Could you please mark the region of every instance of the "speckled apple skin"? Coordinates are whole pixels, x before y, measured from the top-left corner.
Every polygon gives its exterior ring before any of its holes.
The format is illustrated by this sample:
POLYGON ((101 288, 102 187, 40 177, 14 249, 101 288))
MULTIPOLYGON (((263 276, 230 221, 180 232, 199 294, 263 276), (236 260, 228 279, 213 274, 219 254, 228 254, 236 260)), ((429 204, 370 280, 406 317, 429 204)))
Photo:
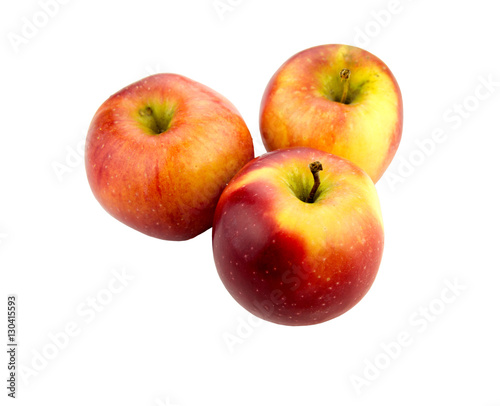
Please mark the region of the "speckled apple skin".
POLYGON ((93 193, 104 209, 121 222, 150 236, 170 240, 184 240, 192 238, 211 227, 216 204, 225 186, 243 165, 254 157, 252 138, 244 121, 233 105, 225 98, 208 87, 182 76, 173 74, 158 74, 139 81, 123 89, 112 96, 99 108, 91 123, 86 142, 85 161, 88 180, 93 193), (163 103, 164 101, 176 106, 170 127, 166 132, 158 135, 149 135, 137 120, 139 110, 151 103, 163 103))
POLYGON ((401 91, 395 77, 384 62, 369 52, 357 47, 338 44, 329 44, 310 48, 298 53, 285 62, 272 77, 267 86, 262 99, 260 114, 260 128, 263 141, 267 151, 296 146, 310 147, 326 151, 349 160, 364 170, 376 184, 391 162, 398 148, 401 139, 403 124, 403 103, 401 91), (346 104, 331 100, 331 96, 340 96, 327 93, 328 84, 340 81, 339 73, 343 68, 351 70, 349 90, 353 100, 346 104))
POLYGON ((223 283, 233 298, 254 315, 275 323, 294 326, 317 324, 337 317, 352 308, 369 290, 375 278, 382 258, 384 235, 380 206, 374 184, 366 173, 348 161, 325 152, 309 148, 292 148, 268 153, 249 162, 231 181, 221 196, 216 210, 213 229, 213 250, 216 267, 223 283), (314 203, 305 203, 292 192, 291 182, 304 182, 306 189, 314 182, 307 165, 317 160, 323 164, 323 171, 319 173, 323 182, 317 192, 318 198, 314 203))

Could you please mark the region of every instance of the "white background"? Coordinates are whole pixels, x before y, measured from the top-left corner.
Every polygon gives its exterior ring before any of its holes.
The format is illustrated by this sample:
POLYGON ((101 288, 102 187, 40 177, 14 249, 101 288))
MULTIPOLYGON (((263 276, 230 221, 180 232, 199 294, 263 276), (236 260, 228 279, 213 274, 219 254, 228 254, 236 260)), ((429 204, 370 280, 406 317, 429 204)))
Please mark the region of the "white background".
MULTIPOLYGON (((6 327, 7 294, 18 295, 18 365, 26 368, 18 379, 17 402, 21 405, 257 405, 500 405, 499 246, 500 53, 499 48, 498 1, 460 1, 400 0, 395 8, 390 1, 293 1, 221 0, 229 9, 218 13, 212 0, 68 1, 44 21, 39 1, 2 2, 0 13, 1 30, 0 243, 0 386, 7 388, 6 327), (239 108, 254 138, 256 156, 264 152, 258 128, 258 109, 265 86, 279 65, 299 50, 325 43, 344 43, 363 46, 386 62, 398 80, 404 99, 404 128, 402 142, 390 169, 377 185, 385 219, 386 243, 381 269, 371 291, 355 308, 337 319, 317 326, 294 328, 256 321, 229 296, 218 278, 211 254, 211 230, 188 242, 167 242, 147 237, 117 222, 99 206, 88 186, 81 154, 82 141, 94 112, 109 95, 153 72, 177 72, 209 86, 228 97, 239 108), (113 270, 134 276, 120 292, 108 297, 105 290, 114 277, 113 270), (17 48, 9 39, 22 34, 23 25, 35 18, 41 28, 17 48), (447 139, 423 154, 415 142, 430 139, 436 128, 443 130, 447 139), (405 332, 410 344, 385 356, 384 348, 405 332), (55 348, 50 335, 60 337, 68 323, 78 332, 55 348), (87 304, 92 296, 111 301, 94 313, 87 304), (450 303, 443 303, 440 296, 448 284, 459 284, 454 294, 447 291, 450 303), (430 306, 429 321, 420 313, 430 306), (353 384, 353 379, 367 379, 361 386, 353 384), (481 82, 492 81, 489 92, 481 82), (239 339, 229 347, 228 338, 239 339), (56 173, 64 165, 68 171, 56 173)), ((1 390, 1 404, 7 404, 6 388, 1 390)))

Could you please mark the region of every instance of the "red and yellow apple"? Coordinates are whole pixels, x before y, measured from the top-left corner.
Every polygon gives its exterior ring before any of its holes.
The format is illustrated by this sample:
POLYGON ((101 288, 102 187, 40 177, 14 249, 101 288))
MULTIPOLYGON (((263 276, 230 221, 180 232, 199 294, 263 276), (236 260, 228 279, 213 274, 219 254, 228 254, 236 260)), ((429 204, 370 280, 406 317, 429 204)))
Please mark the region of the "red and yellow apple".
POLYGON ((270 152, 249 162, 231 181, 222 194, 217 206, 212 233, 215 264, 223 284, 236 301, 254 315, 275 323, 289 325, 309 325, 323 322, 339 316, 357 304, 371 287, 380 265, 383 249, 384 236, 380 205, 374 184, 367 174, 349 161, 326 152, 310 148, 299 147, 270 152))
POLYGON ((153 237, 171 240, 184 240, 192 238, 211 227, 217 201, 225 186, 241 167, 254 157, 252 138, 244 121, 234 106, 225 98, 208 87, 182 76, 173 74, 158 74, 139 81, 121 90, 109 98, 98 110, 91 123, 86 141, 85 160, 88 181, 97 200, 112 216, 131 227, 153 237))
POLYGON ((326 151, 349 160, 364 170, 372 179, 374 183, 381 177, 396 153, 402 135, 403 112, 401 92, 395 78, 387 66, 378 58, 367 51, 356 47, 344 45, 324 45, 311 48, 298 53, 285 62, 272 77, 263 95, 260 114, 260 128, 263 141, 267 151, 296 146, 310 147, 326 151))

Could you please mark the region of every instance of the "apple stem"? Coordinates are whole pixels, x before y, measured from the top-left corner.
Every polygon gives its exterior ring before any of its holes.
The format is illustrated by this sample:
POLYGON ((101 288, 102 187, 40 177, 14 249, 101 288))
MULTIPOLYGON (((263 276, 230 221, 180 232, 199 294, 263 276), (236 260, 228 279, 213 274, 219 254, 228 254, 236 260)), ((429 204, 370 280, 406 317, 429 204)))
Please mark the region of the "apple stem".
POLYGON ((319 171, 323 170, 322 165, 319 161, 316 161, 309 164, 309 167, 314 178, 314 184, 306 201, 306 203, 312 203, 314 202, 314 198, 317 190, 320 185, 320 182, 319 171))
POLYGON ((153 113, 151 108, 149 107, 147 107, 139 111, 140 115, 143 116, 151 116, 153 113))
POLYGON ((349 88, 349 82, 351 71, 348 69, 343 68, 340 72, 341 83, 343 83, 343 92, 340 101, 340 103, 345 103, 346 99, 347 99, 347 95, 349 88))

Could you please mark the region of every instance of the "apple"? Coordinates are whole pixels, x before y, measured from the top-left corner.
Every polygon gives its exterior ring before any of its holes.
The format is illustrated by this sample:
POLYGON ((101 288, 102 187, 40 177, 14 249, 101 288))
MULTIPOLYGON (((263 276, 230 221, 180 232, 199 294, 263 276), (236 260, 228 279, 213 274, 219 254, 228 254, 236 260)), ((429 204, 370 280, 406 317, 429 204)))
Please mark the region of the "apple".
POLYGON ((395 78, 387 66, 378 58, 367 51, 353 46, 343 45, 322 45, 305 50, 293 56, 282 65, 270 80, 262 99, 260 114, 260 129, 264 145, 267 151, 296 146, 310 147, 326 151, 349 160, 364 170, 376 184, 389 165, 395 154, 401 139, 403 119, 403 109, 401 92, 395 78))
POLYGON ((143 79, 117 92, 102 104, 91 122, 86 141, 85 156, 86 171, 91 190, 102 207, 118 220, 129 226, 150 236, 168 240, 184 240, 192 238, 211 227, 217 201, 227 183, 254 156, 252 139, 246 124, 237 110, 228 100, 208 87, 182 76, 174 74, 158 74, 143 79))
POLYGON ((335 318, 353 307, 369 290, 377 273, 382 257, 384 237, 382 218, 377 192, 371 179, 366 173, 349 161, 326 152, 304 147, 296 147, 271 152, 249 161, 231 181, 222 194, 217 206, 212 233, 214 260, 221 280, 233 298, 251 313, 265 320, 284 325, 307 325, 319 323, 335 318))

